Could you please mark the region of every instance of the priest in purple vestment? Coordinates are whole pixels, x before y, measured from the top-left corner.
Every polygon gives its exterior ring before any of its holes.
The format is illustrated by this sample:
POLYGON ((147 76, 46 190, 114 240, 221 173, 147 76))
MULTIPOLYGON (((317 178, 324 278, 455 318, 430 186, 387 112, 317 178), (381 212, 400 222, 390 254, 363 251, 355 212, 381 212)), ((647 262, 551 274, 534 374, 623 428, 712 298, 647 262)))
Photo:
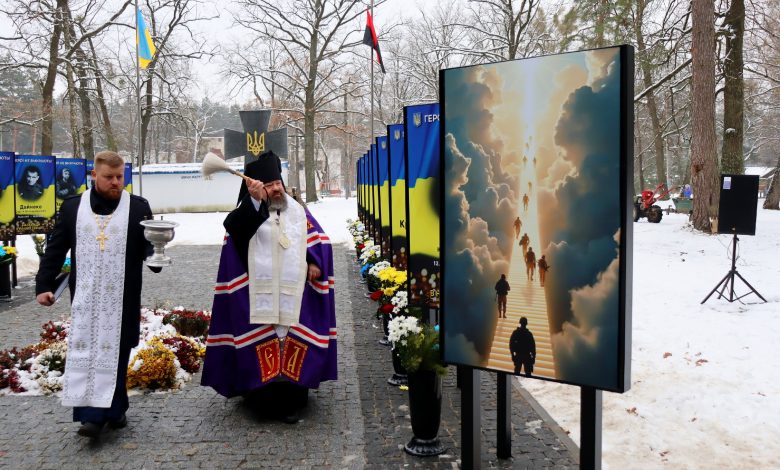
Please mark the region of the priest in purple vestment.
POLYGON ((330 240, 310 213, 286 193, 282 182, 280 160, 270 151, 247 166, 245 186, 238 207, 223 221, 227 232, 221 254, 201 385, 210 386, 226 397, 243 396, 275 418, 291 424, 297 422, 308 401, 308 389, 318 387, 321 382, 337 378, 334 276, 330 240))

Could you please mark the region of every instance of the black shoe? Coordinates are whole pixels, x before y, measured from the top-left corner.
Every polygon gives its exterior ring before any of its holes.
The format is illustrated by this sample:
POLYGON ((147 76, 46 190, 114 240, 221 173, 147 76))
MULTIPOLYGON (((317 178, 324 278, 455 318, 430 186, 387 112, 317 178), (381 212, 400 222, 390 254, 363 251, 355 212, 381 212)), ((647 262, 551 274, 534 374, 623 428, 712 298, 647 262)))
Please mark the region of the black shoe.
POLYGON ((282 416, 280 420, 285 423, 288 424, 295 424, 299 422, 300 420, 300 415, 298 410, 296 410, 288 413, 282 416))
POLYGON ((121 429, 126 427, 127 425, 127 418, 125 414, 123 414, 119 420, 115 421, 109 421, 108 423, 108 427, 112 429, 121 429))
POLYGON ((81 436, 87 437, 94 438, 98 437, 103 427, 104 426, 92 422, 88 422, 83 424, 78 430, 77 433, 81 436))

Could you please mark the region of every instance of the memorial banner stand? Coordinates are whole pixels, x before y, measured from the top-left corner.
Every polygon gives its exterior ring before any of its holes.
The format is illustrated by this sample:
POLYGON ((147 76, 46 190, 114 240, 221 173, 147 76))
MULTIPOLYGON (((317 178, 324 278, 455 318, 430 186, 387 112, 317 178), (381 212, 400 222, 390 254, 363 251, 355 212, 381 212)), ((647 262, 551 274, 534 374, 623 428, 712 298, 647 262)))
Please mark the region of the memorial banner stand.
POLYGON ((580 455, 580 469, 587 470, 601 470, 602 428, 602 391, 591 387, 582 386, 581 389, 581 432, 580 455))
POLYGON ((506 459, 511 458, 512 454, 511 449, 511 394, 512 386, 511 381, 513 376, 506 373, 499 372, 497 375, 497 439, 497 457, 500 459, 506 459))
POLYGON ((461 431, 462 444, 461 464, 463 469, 468 470, 479 469, 481 465, 481 387, 480 370, 463 366, 462 370, 461 407, 462 416, 461 431))

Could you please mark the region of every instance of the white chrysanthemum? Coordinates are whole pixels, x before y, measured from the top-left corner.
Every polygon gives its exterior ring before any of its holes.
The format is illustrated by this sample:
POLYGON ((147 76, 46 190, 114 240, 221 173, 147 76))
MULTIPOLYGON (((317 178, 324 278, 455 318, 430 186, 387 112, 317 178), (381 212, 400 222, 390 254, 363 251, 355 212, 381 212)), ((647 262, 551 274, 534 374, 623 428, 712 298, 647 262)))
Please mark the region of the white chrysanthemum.
POLYGON ((394 305, 393 312, 394 314, 398 314, 402 312, 408 305, 408 292, 404 290, 398 290, 391 299, 391 303, 394 305))
POLYGON ((388 339, 395 347, 397 343, 405 346, 407 337, 412 334, 418 334, 421 330, 416 317, 398 316, 389 321, 388 327, 388 339))
POLYGON ((373 265, 369 270, 369 274, 373 276, 377 276, 378 277, 381 271, 390 267, 390 263, 387 261, 381 261, 373 265))

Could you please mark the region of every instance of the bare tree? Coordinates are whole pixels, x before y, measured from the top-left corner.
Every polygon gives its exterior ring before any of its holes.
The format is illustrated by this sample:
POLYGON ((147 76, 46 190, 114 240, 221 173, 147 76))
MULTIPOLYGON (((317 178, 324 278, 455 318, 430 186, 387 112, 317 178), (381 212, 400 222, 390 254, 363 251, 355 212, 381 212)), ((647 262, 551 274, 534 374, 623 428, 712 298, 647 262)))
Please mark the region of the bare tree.
POLYGON ((490 61, 509 60, 527 56, 540 50, 541 46, 536 37, 532 37, 530 25, 538 12, 541 0, 521 0, 517 2, 513 0, 472 0, 468 3, 471 19, 459 25, 471 33, 472 43, 458 52, 483 61, 490 61))
POLYGON ((302 118, 304 122, 304 154, 307 203, 317 200, 315 177, 315 137, 317 114, 342 96, 343 90, 342 84, 332 82, 346 65, 338 60, 338 55, 358 44, 360 28, 354 27, 356 18, 363 13, 362 3, 357 0, 239 0, 241 14, 235 14, 236 22, 258 36, 249 47, 259 47, 264 43, 278 43, 283 51, 280 61, 285 65, 281 68, 272 66, 266 61, 258 64, 255 74, 284 91, 298 103, 302 105, 302 118))
POLYGON ((722 154, 721 165, 724 173, 744 174, 744 158, 743 154, 744 138, 744 85, 743 74, 744 70, 743 49, 743 41, 745 26, 745 7, 744 0, 731 0, 731 4, 724 21, 723 26, 725 37, 725 55, 723 68, 725 77, 724 94, 724 113, 722 154))
POLYGON ((715 128, 715 56, 714 3, 709 0, 692 0, 692 98, 692 108, 691 173, 694 193, 693 224, 696 229, 703 231, 711 231, 711 219, 717 216, 719 197, 718 167, 715 128))

